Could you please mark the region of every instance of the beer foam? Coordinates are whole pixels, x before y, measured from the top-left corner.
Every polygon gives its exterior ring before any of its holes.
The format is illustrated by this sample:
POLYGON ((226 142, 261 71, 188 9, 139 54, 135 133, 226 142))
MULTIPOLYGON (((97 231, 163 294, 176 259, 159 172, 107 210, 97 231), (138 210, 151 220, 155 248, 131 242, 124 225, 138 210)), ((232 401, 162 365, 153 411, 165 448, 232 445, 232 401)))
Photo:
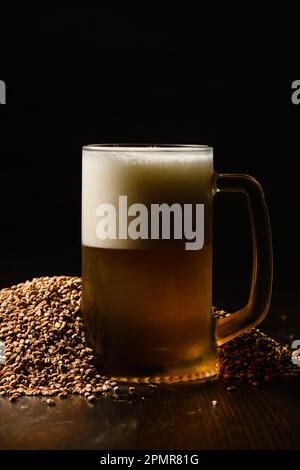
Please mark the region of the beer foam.
POLYGON ((213 153, 210 147, 149 147, 145 148, 135 147, 113 147, 89 146, 83 148, 82 175, 82 243, 86 246, 104 248, 127 249, 139 249, 149 247, 149 240, 117 239, 110 239, 100 240, 97 236, 96 229, 99 218, 97 214, 97 207, 101 204, 109 203, 115 207, 118 221, 119 196, 127 196, 129 206, 135 203, 141 203, 148 207, 152 204, 199 203, 210 204, 213 188, 213 153))

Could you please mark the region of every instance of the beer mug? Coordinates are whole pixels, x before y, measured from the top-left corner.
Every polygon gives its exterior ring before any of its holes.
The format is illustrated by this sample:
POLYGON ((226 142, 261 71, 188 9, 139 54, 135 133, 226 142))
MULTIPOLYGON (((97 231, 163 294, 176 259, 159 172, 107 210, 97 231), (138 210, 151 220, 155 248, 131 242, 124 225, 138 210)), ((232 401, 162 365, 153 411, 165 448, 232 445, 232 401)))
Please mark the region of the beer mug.
POLYGON ((252 176, 237 174, 215 174, 213 167, 213 151, 211 147, 198 145, 142 146, 116 145, 88 145, 83 148, 82 187, 82 312, 86 327, 87 338, 95 353, 101 369, 109 375, 124 381, 141 382, 171 382, 193 380, 204 380, 217 374, 216 346, 221 345, 259 323, 265 316, 269 307, 272 284, 272 244, 268 213, 262 188, 252 176), (212 312, 212 225, 213 195, 220 191, 240 192, 245 195, 248 204, 252 233, 253 252, 252 277, 248 302, 243 308, 222 319, 215 319, 212 312))

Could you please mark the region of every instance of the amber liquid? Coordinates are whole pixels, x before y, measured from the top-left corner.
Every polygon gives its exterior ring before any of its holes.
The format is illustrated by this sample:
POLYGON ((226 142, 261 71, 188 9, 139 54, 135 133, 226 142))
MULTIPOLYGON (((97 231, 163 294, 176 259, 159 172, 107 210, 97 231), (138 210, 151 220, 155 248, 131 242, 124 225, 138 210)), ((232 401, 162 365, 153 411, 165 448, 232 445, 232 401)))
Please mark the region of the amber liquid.
POLYGON ((188 251, 181 248, 176 249, 136 250, 95 248, 83 245, 82 312, 85 320, 88 338, 97 355, 101 367, 109 374, 116 377, 136 381, 171 381, 197 379, 203 379, 215 374, 215 364, 214 325, 211 310, 212 301, 211 284, 211 246, 208 245, 197 251, 188 251))

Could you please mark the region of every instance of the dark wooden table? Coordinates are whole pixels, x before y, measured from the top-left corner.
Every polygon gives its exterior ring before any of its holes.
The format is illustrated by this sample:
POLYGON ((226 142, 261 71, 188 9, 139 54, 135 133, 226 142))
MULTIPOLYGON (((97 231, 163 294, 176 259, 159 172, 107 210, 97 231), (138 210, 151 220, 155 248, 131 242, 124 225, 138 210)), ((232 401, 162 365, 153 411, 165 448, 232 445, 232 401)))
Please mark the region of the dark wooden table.
POLYGON ((56 400, 56 407, 49 407, 38 397, 20 399, 18 403, 12 404, 6 399, 0 399, 1 422, 0 427, 0 443, 2 449, 169 449, 300 449, 300 381, 281 384, 271 384, 259 389, 245 387, 229 392, 217 382, 203 385, 177 386, 170 386, 155 390, 139 390, 136 397, 125 397, 117 400, 109 397, 100 398, 95 404, 90 404, 80 397, 74 397, 64 401, 56 400), (217 407, 212 406, 212 400, 217 400, 217 407))
MULTIPOLYGON (((147 386, 140 386, 135 395, 129 395, 126 386, 119 399, 108 396, 99 398, 94 404, 87 403, 85 399, 77 396, 64 400, 56 399, 56 406, 50 407, 39 397, 23 397, 16 403, 11 403, 5 398, 0 398, 0 449, 103 449, 108 450, 127 449, 300 449, 300 381, 297 377, 291 381, 270 383, 256 388, 252 386, 239 386, 236 390, 228 391, 225 386, 216 381, 204 384, 197 383, 162 386, 152 389, 147 386), (213 400, 217 400, 217 406, 212 405, 213 400)), ((284 340, 293 332, 300 337, 298 315, 292 315, 281 309, 281 313, 271 312, 267 320, 261 328, 284 340)))

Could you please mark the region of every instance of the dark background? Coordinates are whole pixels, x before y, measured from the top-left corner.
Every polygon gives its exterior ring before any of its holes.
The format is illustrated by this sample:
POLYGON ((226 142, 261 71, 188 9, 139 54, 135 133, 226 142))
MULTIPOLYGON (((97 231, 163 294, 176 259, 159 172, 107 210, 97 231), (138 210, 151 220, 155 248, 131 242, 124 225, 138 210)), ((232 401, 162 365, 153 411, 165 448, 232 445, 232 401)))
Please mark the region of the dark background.
MULTIPOLYGON (((272 10, 264 19, 261 10, 251 11, 244 6, 221 7, 211 2, 206 6, 165 4, 157 10, 150 8, 150 3, 121 6, 101 1, 97 7, 85 2, 78 6, 68 2, 44 2, 39 5, 30 3, 25 6, 2 10, 0 20, 0 78, 7 84, 7 105, 0 107, 0 190, 1 212, 0 247, 0 287, 41 275, 80 274, 80 239, 81 149, 83 144, 112 142, 191 143, 209 144, 214 147, 215 171, 249 173, 263 184, 270 212, 273 235, 275 263, 273 304, 280 305, 282 313, 289 302, 297 305, 299 253, 298 216, 300 206, 298 194, 298 174, 300 108, 291 103, 291 82, 300 78, 297 66, 297 44, 292 32, 297 26, 292 14, 288 19, 288 32, 282 25, 274 28, 272 10)), ((236 196, 226 196, 216 198, 214 245, 215 301, 227 308, 235 308, 245 301, 249 279, 250 254, 248 220, 243 200, 236 196)))

